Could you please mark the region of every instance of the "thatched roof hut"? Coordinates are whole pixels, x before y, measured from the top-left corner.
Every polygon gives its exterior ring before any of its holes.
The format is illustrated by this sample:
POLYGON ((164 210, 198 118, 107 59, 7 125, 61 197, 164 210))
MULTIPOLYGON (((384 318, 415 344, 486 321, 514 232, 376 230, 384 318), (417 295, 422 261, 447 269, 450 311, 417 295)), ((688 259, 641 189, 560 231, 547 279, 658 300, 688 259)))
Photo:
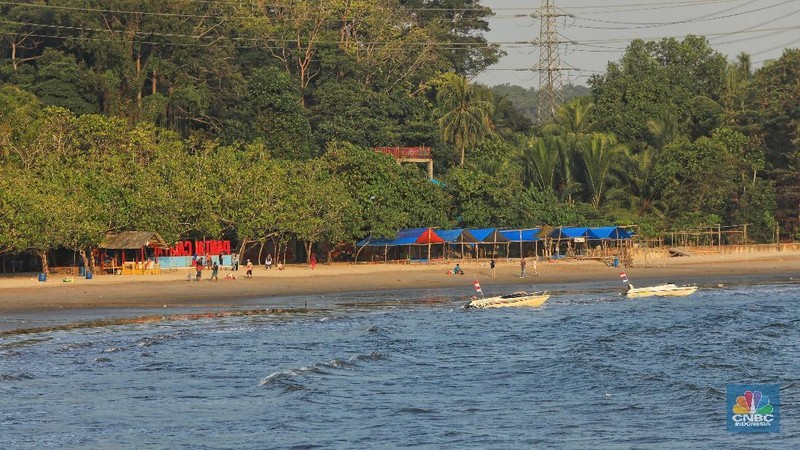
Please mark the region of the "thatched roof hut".
POLYGON ((163 238, 157 233, 149 231, 124 231, 115 233, 108 233, 99 245, 100 249, 123 250, 138 250, 147 247, 165 249, 170 247, 163 238))

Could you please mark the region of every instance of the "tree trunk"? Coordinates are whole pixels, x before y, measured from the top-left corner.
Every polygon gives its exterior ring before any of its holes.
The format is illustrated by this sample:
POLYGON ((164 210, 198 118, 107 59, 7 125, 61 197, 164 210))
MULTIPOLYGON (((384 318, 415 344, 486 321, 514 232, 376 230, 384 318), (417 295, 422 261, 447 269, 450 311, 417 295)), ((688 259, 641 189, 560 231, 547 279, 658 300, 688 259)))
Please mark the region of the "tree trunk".
POLYGON ((309 241, 305 243, 306 253, 306 262, 309 263, 310 263, 311 256, 311 252, 313 245, 313 241, 309 241))
POLYGON ((90 267, 90 262, 86 252, 84 249, 79 249, 79 254, 83 262, 85 273, 92 272, 94 268, 90 267))
POLYGON ((11 51, 11 56, 12 64, 14 71, 17 71, 18 69, 16 54, 17 52, 17 43, 12 40, 11 45, 12 53, 11 51))
POLYGON ((47 251, 45 250, 36 250, 37 255, 40 257, 42 266, 42 273, 48 274, 49 272, 48 258, 47 251))

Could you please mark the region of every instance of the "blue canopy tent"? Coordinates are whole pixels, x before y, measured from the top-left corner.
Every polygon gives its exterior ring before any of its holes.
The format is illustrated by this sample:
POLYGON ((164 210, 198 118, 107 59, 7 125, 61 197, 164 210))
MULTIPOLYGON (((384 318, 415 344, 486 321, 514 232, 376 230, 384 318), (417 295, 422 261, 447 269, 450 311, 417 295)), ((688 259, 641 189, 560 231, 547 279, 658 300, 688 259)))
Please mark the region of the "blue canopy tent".
POLYGON ((570 255, 575 252, 581 251, 581 257, 587 257, 608 258, 610 255, 607 249, 609 241, 617 241, 616 247, 620 247, 621 241, 632 239, 632 234, 623 227, 615 226, 605 226, 603 227, 562 227, 554 229, 547 235, 555 241, 556 255, 562 241, 566 243, 564 254, 570 255), (590 241, 594 242, 595 249, 592 248, 590 241))
POLYGON ((631 264, 630 252, 626 250, 630 246, 633 235, 632 232, 622 227, 616 226, 607 226, 605 227, 595 227, 588 230, 587 237, 595 248, 591 252, 593 256, 613 261, 613 265, 616 267, 621 259, 624 264, 631 264))
POLYGON ((552 257, 556 259, 561 258, 565 255, 574 256, 574 249, 578 243, 585 243, 589 227, 557 227, 548 234, 548 237, 554 241, 555 248, 552 257), (562 241, 566 243, 565 248, 561 248, 562 241))
POLYGON ((444 240, 443 251, 445 257, 450 257, 454 252, 454 250, 460 248, 463 257, 465 245, 472 247, 476 243, 480 241, 468 230, 459 228, 460 229, 440 230, 436 230, 437 234, 444 240))
POLYGON ((470 229, 469 232, 479 241, 476 246, 475 256, 478 260, 481 256, 481 246, 483 246, 483 256, 486 257, 486 251, 485 247, 491 246, 493 255, 490 255, 490 257, 497 253, 497 244, 507 244, 510 240, 503 235, 498 228, 485 228, 481 229, 470 229))
MULTIPOLYGON (((361 240, 357 243, 358 251, 356 254, 356 263, 359 252, 366 247, 383 247, 384 251, 384 261, 387 262, 390 250, 390 248, 397 249, 401 247, 408 247, 408 252, 405 259, 411 260, 415 249, 419 250, 423 246, 427 246, 427 257, 425 261, 430 261, 431 257, 431 245, 445 242, 431 227, 426 228, 418 228, 399 230, 393 239, 387 239, 383 238, 373 239, 371 236, 361 240)), ((397 251, 398 260, 400 255, 397 251)))
POLYGON ((590 240, 614 240, 631 239, 634 235, 624 228, 617 226, 609 226, 607 227, 603 227, 589 228, 587 236, 590 240))
POLYGON ((511 244, 513 243, 518 244, 520 258, 525 255, 524 248, 525 244, 533 243, 533 254, 538 256, 538 243, 541 239, 539 236, 542 228, 535 228, 533 229, 503 230, 499 231, 504 237, 508 239, 507 253, 507 257, 510 257, 511 253, 511 244))

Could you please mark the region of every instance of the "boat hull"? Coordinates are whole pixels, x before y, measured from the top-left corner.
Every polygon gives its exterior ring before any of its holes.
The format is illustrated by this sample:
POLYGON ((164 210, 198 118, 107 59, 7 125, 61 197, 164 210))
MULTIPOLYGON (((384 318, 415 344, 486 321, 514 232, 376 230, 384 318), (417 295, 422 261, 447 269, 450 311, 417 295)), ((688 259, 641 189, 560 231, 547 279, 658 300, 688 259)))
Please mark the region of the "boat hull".
POLYGON ((655 296, 664 297, 674 297, 687 296, 692 294, 699 288, 696 286, 679 286, 672 284, 666 284, 655 286, 629 289, 625 294, 626 297, 631 298, 639 298, 655 296))
POLYGON ((512 307, 538 307, 543 305, 550 297, 550 295, 546 293, 534 293, 536 294, 512 296, 500 296, 477 299, 471 301, 467 306, 470 308, 489 308, 512 307))

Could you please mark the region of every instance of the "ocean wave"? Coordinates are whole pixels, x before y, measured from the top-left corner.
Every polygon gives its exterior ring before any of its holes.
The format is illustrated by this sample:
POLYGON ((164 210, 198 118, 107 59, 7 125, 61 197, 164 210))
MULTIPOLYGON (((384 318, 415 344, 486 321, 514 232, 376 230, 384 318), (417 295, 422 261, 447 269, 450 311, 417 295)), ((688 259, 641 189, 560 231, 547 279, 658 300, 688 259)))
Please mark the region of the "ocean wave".
POLYGON ((386 360, 385 356, 377 352, 372 352, 365 354, 358 354, 346 359, 340 358, 335 358, 326 362, 318 363, 308 366, 271 373, 259 381, 258 386, 263 386, 276 384, 283 385, 289 384, 289 382, 308 375, 327 375, 331 373, 329 369, 348 370, 357 367, 359 362, 369 362, 386 360))
POLYGON ((34 378, 34 376, 26 372, 15 374, 0 374, 0 382, 7 381, 15 381, 30 380, 34 378))
POLYGON ((92 347, 95 344, 92 342, 79 342, 77 343, 71 343, 63 346, 57 349, 56 351, 61 353, 70 352, 81 349, 92 347))

